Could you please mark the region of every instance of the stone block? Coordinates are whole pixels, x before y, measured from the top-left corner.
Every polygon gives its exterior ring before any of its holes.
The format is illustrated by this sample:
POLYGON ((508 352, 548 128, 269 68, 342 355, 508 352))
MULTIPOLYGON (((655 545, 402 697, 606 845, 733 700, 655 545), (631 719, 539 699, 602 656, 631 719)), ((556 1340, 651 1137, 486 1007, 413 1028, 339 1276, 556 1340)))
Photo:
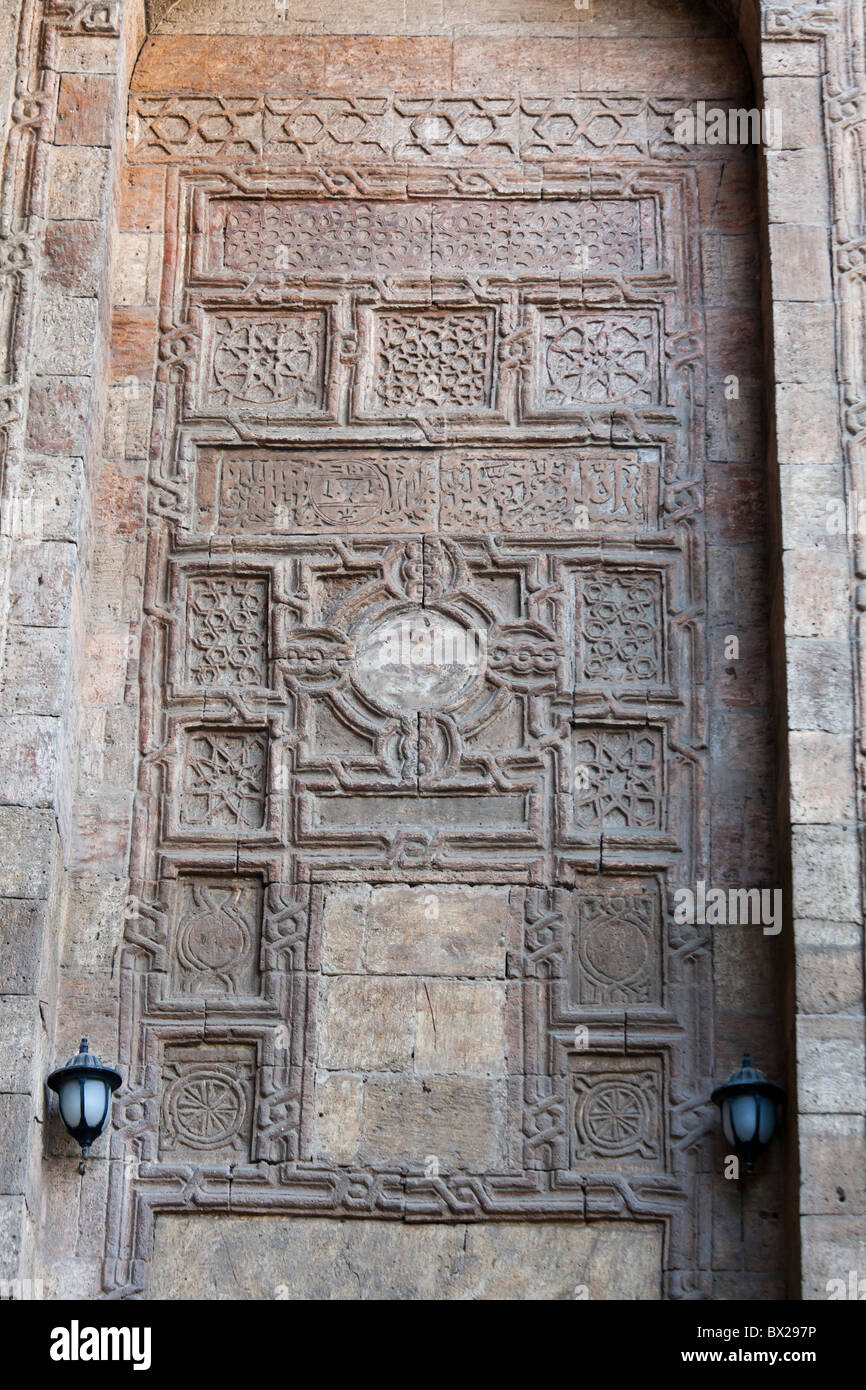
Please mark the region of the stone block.
POLYGON ((127 872, 133 795, 129 792, 104 792, 98 795, 79 798, 74 804, 69 855, 69 867, 79 870, 104 872, 122 877, 127 872))
POLYGON ((765 152, 769 221, 826 226, 829 219, 829 191, 826 153, 822 150, 779 150, 769 149, 765 152))
POLYGON ((123 702, 125 689, 129 643, 129 630, 126 624, 100 624, 87 633, 84 646, 84 666, 81 697, 82 703, 86 708, 119 704, 123 702))
POLYGON ((820 43, 805 41, 787 40, 782 43, 764 43, 761 48, 761 61, 765 77, 783 76, 790 77, 797 76, 812 77, 821 75, 823 62, 820 43))
POLYGON ((866 1051, 864 1047, 863 1019, 818 1015, 800 1016, 797 1022, 797 1066, 799 1103, 801 1111, 815 1113, 845 1113, 863 1116, 866 1112, 866 1051))
POLYGON ((859 857, 856 836, 844 828, 813 826, 795 826, 792 831, 793 898, 798 916, 846 922, 859 919, 859 857))
POLYGON ((33 381, 30 389, 27 422, 27 446, 34 451, 54 455, 84 455, 91 394, 91 381, 85 376, 48 376, 33 381))
POLYGON ((214 43, 203 36, 185 34, 181 36, 147 41, 141 52, 132 82, 132 89, 146 91, 250 91, 281 91, 285 91, 285 72, 291 72, 295 90, 321 91, 323 84, 323 47, 311 39, 272 36, 266 44, 250 39, 236 38, 230 45, 214 43))
POLYGON ((408 979, 398 979, 343 976, 323 981, 320 994, 319 1064, 330 1070, 371 1069, 404 1069, 411 1061, 415 1030, 415 983, 408 979))
POLYGON ((105 75, 64 73, 60 79, 54 140, 56 145, 107 146, 111 145, 115 80, 105 75))
POLYGON ((54 815, 52 811, 0 805, 0 861, 3 865, 3 888, 8 897, 43 898, 47 896, 55 829, 54 815))
POLYGON ((22 1277, 22 1271, 27 1265, 26 1255, 33 1242, 33 1232, 24 1195, 0 1196, 0 1280, 14 1280, 22 1277))
POLYGON ((759 464, 761 460, 761 393, 759 383, 740 380, 737 384, 737 396, 729 399, 729 388, 722 382, 709 382, 707 388, 707 439, 710 460, 725 463, 740 463, 759 464))
POLYGON ((60 290, 74 296, 96 296, 100 286, 105 250, 105 234, 99 222, 73 218, 46 226, 43 248, 42 279, 46 289, 60 290))
POLYGON ((757 380, 760 376, 762 360, 762 349, 760 321, 751 305, 748 311, 726 306, 722 308, 708 308, 705 314, 707 329, 707 371, 711 380, 719 381, 732 374, 742 381, 757 380))
POLYGON ((866 1280, 866 1218, 837 1214, 830 1215, 805 1215, 801 1221, 801 1235, 803 1282, 801 1296, 804 1301, 835 1299, 839 1300, 862 1299, 866 1289, 866 1283, 861 1288, 860 1281, 866 1280))
POLYGON ((96 298, 74 297, 64 294, 43 297, 37 314, 32 355, 33 370, 40 375, 81 377, 86 376, 93 363, 96 344, 97 324, 97 302, 96 298))
POLYGON ((30 1095, 0 1091, 0 1133, 3 1137, 3 1142, 0 1146, 0 1196, 24 1194, 27 1181, 31 1139, 31 1129, 35 1112, 34 1101, 30 1095))
POLYGON ((88 72, 109 74, 116 71, 118 62, 118 44, 116 39, 111 37, 102 38, 92 33, 73 35, 57 35, 57 70, 61 72, 88 72))
POLYGON ((157 314, 155 308, 138 308, 118 307, 112 312, 110 353, 111 359, 111 376, 113 381, 125 379, 149 380, 153 374, 156 358, 157 336, 157 314))
MULTIPOLYGON (((7 995, 36 993, 39 983, 43 936, 47 919, 47 907, 43 902, 21 898, 0 897, 0 994, 7 995)), ((8 890, 4 873, 4 887, 8 890)))
POLYGON ((73 971, 110 974, 122 938, 124 923, 124 907, 127 895, 127 880, 109 875, 84 872, 69 876, 62 936, 64 964, 73 971))
POLYGON ((431 1156, 444 1168, 454 1167, 483 1172, 500 1171, 504 1162, 506 1102, 503 1082, 451 1076, 410 1077, 370 1076, 365 1085, 363 1135, 360 1157, 364 1162, 424 1164, 431 1156))
POLYGON ((430 980, 417 983, 417 1025, 414 1061, 416 1073, 463 1074, 478 1076, 502 1076, 506 1075, 505 985, 495 982, 430 980))
POLYGON ((785 605, 785 625, 787 634, 797 637, 848 640, 848 607, 850 599, 850 575, 848 555, 842 550, 817 549, 787 552, 783 558, 785 605))
POLYGON ((118 222, 121 232, 139 232, 160 234, 163 226, 165 199, 165 169, 161 166, 125 166, 121 177, 118 214, 118 222))
POLYGON ((155 304, 159 289, 161 250, 160 238, 154 234, 126 232, 119 234, 114 273, 112 300, 116 306, 141 306, 155 304))
POLYGON ((789 637, 786 646, 786 669, 789 728, 794 729, 818 729, 837 734, 849 732, 851 724, 852 673, 850 647, 846 641, 789 637))
POLYGON ((370 974, 504 976, 507 927, 510 917, 508 888, 449 885, 395 885, 343 885, 326 888, 323 915, 323 959, 325 971, 359 970, 361 963, 370 974))
POLYGON ((325 90, 343 92, 362 66, 372 90, 399 91, 421 90, 447 92, 452 88, 452 46, 450 38, 428 38, 423 43, 399 36, 373 38, 353 36, 322 39, 309 51, 307 61, 322 62, 322 79, 325 90))
POLYGON ((69 618, 77 553, 74 545, 55 541, 19 543, 14 550, 10 567, 9 590, 10 619, 13 623, 31 627, 63 627, 69 618))
POLYGON ((800 1160, 800 1211, 805 1215, 834 1215, 846 1217, 866 1215, 866 1130, 863 1117, 848 1115, 820 1115, 800 1114, 798 1121, 800 1160))
POLYGON ((825 301, 831 294, 829 232, 824 227, 776 223, 770 226, 771 273, 774 299, 785 301, 825 301))
POLYGON ((754 468, 737 464, 729 464, 711 471, 708 479, 706 503, 708 536, 711 540, 739 543, 762 539, 767 533, 767 513, 764 480, 754 468))
POLYGON ((861 1014, 863 1009, 863 983, 862 946, 860 942, 854 947, 830 946, 805 946, 798 941, 796 957, 797 992, 797 1009, 804 1014, 861 1014))
POLYGON ((775 140, 775 147, 786 150, 817 149, 823 146, 821 81, 819 77, 789 76, 766 76, 763 85, 763 110, 773 113, 774 128, 780 131, 775 140))
POLYGON ((53 804, 58 765, 59 719, 49 717, 25 715, 0 716, 0 802, 13 805, 48 806, 53 804))
POLYGON ((779 382, 775 389, 776 415, 775 421, 778 459, 782 469, 789 465, 838 465, 842 457, 838 436, 839 414, 838 391, 834 384, 790 383, 779 382))
POLYGON ((64 686, 68 658, 69 634, 66 628, 30 627, 13 626, 9 629, 0 682, 0 712, 5 713, 23 713, 46 716, 59 716, 62 711, 65 693, 64 686))
POLYGON ((823 825, 851 821, 855 818, 855 793, 850 736, 807 730, 790 730, 788 736, 792 822, 823 825))
POLYGON ((47 215, 50 220, 98 220, 102 215, 108 168, 108 154, 104 149, 56 146, 49 149, 49 184, 47 200, 47 215))
POLYGON ((42 1078, 39 1072, 43 1034, 39 999, 34 995, 0 995, 0 1091, 28 1095, 41 1087, 42 1078))
POLYGON ((406 1224, 395 1221, 330 1221, 315 1217, 248 1217, 208 1215, 157 1217, 151 1297, 161 1300, 202 1299, 500 1301, 598 1299, 655 1300, 661 1298, 662 1225, 648 1222, 525 1222, 462 1224, 406 1224))
POLYGON ((360 1076, 321 1072, 317 1075, 315 1107, 317 1141, 315 1157, 340 1165, 348 1166, 356 1162, 361 1142, 364 1081, 360 1076))
POLYGON ((812 385, 832 378, 835 361, 834 316, 832 306, 827 304, 776 302, 774 306, 774 368, 776 381, 780 383, 798 383, 812 385))

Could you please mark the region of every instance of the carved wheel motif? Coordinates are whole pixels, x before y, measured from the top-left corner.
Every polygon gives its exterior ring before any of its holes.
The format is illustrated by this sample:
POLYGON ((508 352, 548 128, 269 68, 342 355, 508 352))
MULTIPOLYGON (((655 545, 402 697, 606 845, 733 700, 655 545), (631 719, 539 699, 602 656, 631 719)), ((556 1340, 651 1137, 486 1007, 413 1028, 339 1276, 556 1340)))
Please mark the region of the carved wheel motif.
POLYGON ((240 1131, 245 1121, 247 1104, 243 1088, 232 1076, 216 1069, 199 1067, 191 1069, 171 1083, 166 1090, 164 1104, 178 1138, 190 1147, 204 1149, 216 1149, 222 1147, 240 1131))
POLYGON ((648 1111, 645 1098, 637 1088, 622 1082, 614 1082, 593 1092, 581 1109, 581 1121, 588 1141, 602 1154, 621 1155, 628 1153, 634 1148, 646 1124, 648 1111))

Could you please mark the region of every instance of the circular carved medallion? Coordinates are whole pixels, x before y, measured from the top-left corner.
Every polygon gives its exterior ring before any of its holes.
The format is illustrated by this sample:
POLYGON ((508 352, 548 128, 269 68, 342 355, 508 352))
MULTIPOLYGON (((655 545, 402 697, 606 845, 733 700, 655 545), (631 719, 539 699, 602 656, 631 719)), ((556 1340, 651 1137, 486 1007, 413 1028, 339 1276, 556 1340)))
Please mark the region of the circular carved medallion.
POLYGON ((587 924, 582 931, 580 946, 581 963, 591 978, 600 985, 624 986, 633 983, 641 978, 647 967, 649 948, 647 937, 638 925, 626 919, 599 918, 587 924))
POLYGON ((166 1091, 165 1106, 178 1138, 189 1146, 206 1149, 218 1148, 234 1137, 242 1127, 245 1119, 247 1102, 242 1086, 233 1078, 217 1070, 206 1067, 195 1067, 176 1079, 166 1091))
POLYGON ((480 633, 435 610, 414 607, 390 614, 363 631, 357 642, 355 671, 359 686, 374 702, 399 711, 430 711, 444 709, 460 702, 469 694, 482 674, 484 651, 480 633))

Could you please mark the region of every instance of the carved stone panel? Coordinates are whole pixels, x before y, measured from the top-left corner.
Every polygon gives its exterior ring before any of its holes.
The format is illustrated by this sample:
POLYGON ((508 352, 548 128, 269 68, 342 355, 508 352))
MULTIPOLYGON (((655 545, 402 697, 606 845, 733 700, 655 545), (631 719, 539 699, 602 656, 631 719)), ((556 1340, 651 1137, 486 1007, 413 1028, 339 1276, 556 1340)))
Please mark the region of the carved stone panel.
POLYGON ((695 1267, 706 1259, 706 1234, 684 1222, 701 1119, 708 954, 694 928, 674 934, 667 906, 672 885, 702 868, 707 834, 703 703, 702 336, 683 229, 695 203, 694 170, 647 165, 593 188, 577 162, 610 147, 613 118, 635 159, 646 157, 657 112, 593 100, 430 97, 254 98, 227 103, 217 150, 209 98, 138 98, 132 115, 135 158, 267 158, 280 167, 235 181, 208 164, 170 176, 171 218, 151 481, 141 771, 133 859, 140 910, 127 929, 125 1035, 132 1085, 120 1141, 144 1162, 134 1181, 115 1189, 119 1245, 143 1250, 153 1211, 195 1206, 437 1219, 654 1214, 695 1267), (507 163, 502 186, 466 178, 465 161, 507 163), (515 159, 523 149, 552 163, 548 187, 515 159), (373 160, 353 186, 327 160, 373 160))

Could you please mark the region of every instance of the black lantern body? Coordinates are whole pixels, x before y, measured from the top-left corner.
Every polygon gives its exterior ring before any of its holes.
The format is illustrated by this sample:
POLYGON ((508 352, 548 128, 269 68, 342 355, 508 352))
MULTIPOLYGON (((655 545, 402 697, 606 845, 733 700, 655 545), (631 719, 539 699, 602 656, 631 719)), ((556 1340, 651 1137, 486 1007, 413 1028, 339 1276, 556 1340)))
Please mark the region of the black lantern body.
POLYGON ((720 1107, 723 1131, 726 1139, 746 1165, 747 1174, 752 1174, 755 1157, 771 1141, 777 1125, 779 1108, 784 1098, 784 1090, 767 1080, 763 1072, 752 1066, 749 1054, 745 1053, 741 1067, 732 1073, 727 1083, 713 1091, 712 1100, 720 1107))
POLYGON ((82 1038, 78 1053, 69 1060, 65 1067, 56 1070, 47 1078, 47 1086, 58 1094, 60 1114, 68 1131, 82 1147, 83 1159, 87 1158, 90 1146, 105 1128, 109 1118, 112 1094, 120 1086, 122 1079, 117 1071, 104 1065, 100 1059, 89 1052, 87 1038, 82 1038))

